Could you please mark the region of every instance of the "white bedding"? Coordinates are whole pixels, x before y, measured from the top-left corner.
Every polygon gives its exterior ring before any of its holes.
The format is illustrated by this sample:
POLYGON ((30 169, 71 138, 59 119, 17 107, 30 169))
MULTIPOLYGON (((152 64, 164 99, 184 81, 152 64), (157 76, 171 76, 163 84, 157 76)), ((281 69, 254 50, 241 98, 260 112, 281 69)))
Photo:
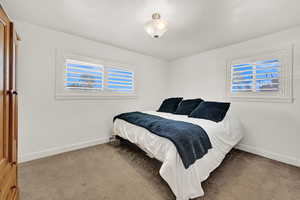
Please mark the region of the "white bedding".
POLYGON ((170 140, 156 135, 141 127, 129 123, 123 120, 116 119, 114 123, 114 134, 128 140, 137 145, 147 153, 151 157, 153 157, 159 160, 163 163, 160 169, 160 175, 169 185, 176 197, 176 200, 186 200, 205 195, 204 194, 201 183, 209 177, 210 172, 211 172, 220 165, 225 156, 242 138, 242 133, 239 120, 233 117, 229 110, 223 121, 218 123, 211 121, 202 119, 190 118, 186 116, 150 111, 145 112, 146 113, 159 116, 170 119, 179 120, 199 125, 206 131, 212 144, 212 147, 205 156, 198 160, 187 169, 184 168, 183 164, 174 144, 170 140))

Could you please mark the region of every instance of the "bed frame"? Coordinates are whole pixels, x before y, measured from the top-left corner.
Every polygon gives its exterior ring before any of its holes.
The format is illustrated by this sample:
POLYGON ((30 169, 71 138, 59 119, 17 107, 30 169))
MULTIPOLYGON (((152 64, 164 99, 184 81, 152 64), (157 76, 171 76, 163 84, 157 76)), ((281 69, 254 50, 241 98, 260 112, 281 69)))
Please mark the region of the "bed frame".
POLYGON ((135 150, 141 151, 147 155, 148 154, 135 144, 131 142, 130 141, 123 138, 117 135, 116 134, 115 139, 121 143, 119 144, 123 144, 129 146, 135 150))

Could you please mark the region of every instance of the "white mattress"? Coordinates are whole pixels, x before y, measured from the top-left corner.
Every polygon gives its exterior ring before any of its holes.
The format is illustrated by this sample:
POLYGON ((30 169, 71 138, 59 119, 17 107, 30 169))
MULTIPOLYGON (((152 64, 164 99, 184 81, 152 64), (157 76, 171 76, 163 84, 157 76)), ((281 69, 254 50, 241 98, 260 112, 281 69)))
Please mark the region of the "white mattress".
POLYGON ((184 121, 199 125, 206 131, 212 144, 212 147, 205 156, 198 160, 186 170, 183 165, 183 164, 174 144, 167 139, 156 135, 141 127, 129 123, 123 120, 116 119, 114 123, 114 134, 128 140, 137 145, 147 153, 151 157, 153 157, 159 160, 163 163, 160 169, 160 175, 169 185, 175 195, 177 200, 186 200, 204 195, 201 183, 209 177, 210 172, 211 172, 220 165, 225 156, 242 138, 242 133, 239 120, 233 117, 229 110, 226 116, 222 122, 216 123, 208 120, 192 118, 185 116, 151 111, 143 112, 150 114, 160 116, 165 118, 184 121))

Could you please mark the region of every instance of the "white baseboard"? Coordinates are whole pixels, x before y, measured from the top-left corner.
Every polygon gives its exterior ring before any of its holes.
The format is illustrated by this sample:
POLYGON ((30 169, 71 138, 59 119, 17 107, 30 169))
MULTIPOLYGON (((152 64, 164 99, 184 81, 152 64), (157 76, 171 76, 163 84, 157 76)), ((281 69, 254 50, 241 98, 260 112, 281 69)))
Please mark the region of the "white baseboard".
MULTIPOLYGON (((69 145, 61 147, 57 147, 37 152, 26 154, 19 156, 19 163, 23 163, 29 161, 46 157, 59 154, 66 152, 80 149, 97 145, 106 143, 110 141, 110 138, 100 138, 102 139, 98 139, 79 143, 69 145)), ((234 148, 241 150, 258 155, 285 163, 299 167, 300 167, 300 160, 296 158, 276 153, 272 152, 259 148, 244 144, 239 144, 234 148)))
POLYGON ((80 149, 97 145, 109 142, 110 139, 108 138, 103 138, 99 139, 83 142, 69 145, 61 147, 56 147, 52 148, 37 152, 30 153, 22 155, 19 156, 19 163, 21 163, 33 160, 50 156, 60 154, 66 152, 80 149))
POLYGON ((259 148, 244 144, 239 144, 234 148, 241 150, 258 155, 274 160, 299 167, 300 167, 300 160, 296 158, 280 154, 272 152, 259 148))

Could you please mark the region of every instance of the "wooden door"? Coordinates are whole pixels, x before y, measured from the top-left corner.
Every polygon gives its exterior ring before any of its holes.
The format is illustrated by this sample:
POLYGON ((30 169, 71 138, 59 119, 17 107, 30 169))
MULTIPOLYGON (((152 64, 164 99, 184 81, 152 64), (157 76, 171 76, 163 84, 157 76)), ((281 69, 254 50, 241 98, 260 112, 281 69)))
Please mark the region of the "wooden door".
POLYGON ((14 36, 13 24, 12 24, 0 5, 0 200, 14 200, 18 199, 17 178, 17 138, 16 125, 15 121, 17 112, 16 111, 16 94, 14 81, 15 65, 14 57, 15 53, 14 36))

